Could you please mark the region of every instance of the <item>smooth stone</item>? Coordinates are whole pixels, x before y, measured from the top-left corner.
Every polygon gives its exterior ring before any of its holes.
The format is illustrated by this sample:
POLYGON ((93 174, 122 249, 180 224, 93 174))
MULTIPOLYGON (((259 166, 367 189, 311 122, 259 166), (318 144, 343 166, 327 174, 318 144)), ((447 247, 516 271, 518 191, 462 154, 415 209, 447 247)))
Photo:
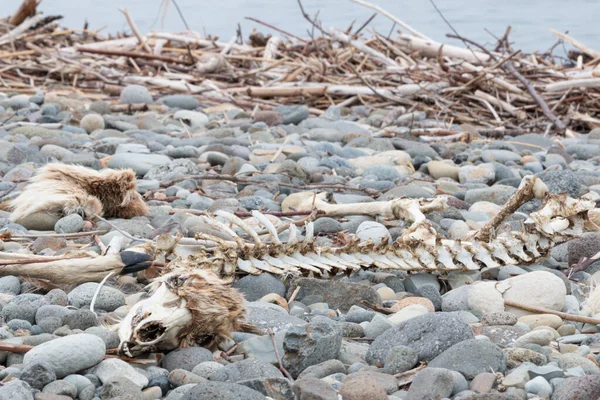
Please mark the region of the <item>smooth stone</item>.
POLYGON ((120 92, 120 104, 149 104, 153 102, 152 95, 146 87, 139 85, 128 85, 120 92))
POLYGON ((554 337, 551 331, 545 330, 536 330, 527 333, 517 339, 514 345, 516 347, 520 347, 525 344, 531 343, 543 346, 548 346, 554 337))
POLYGON ((25 228, 30 230, 45 231, 52 231, 61 216, 54 214, 49 213, 42 211, 30 214, 23 218, 14 221, 19 224, 25 228))
POLYGON ((119 377, 128 379, 141 389, 147 386, 149 381, 147 377, 138 372, 129 364, 119 359, 106 359, 101 362, 93 369, 93 373, 104 383, 109 382, 119 377))
POLYGON ((54 227, 54 231, 58 233, 75 233, 80 232, 83 227, 84 221, 80 215, 76 214, 71 214, 62 218, 57 221, 54 227))
POLYGON ((490 312, 485 314, 481 317, 480 322, 484 325, 490 326, 503 325, 514 326, 518 321, 516 316, 510 313, 502 311, 497 311, 495 312, 490 312))
POLYGON ((34 400, 34 397, 31 391, 30 387, 26 382, 16 379, 3 384, 0 388, 0 400, 34 400))
POLYGON ((203 362, 212 361, 212 353, 204 347, 188 347, 186 348, 180 348, 169 353, 162 359, 162 367, 168 371, 172 371, 176 369, 183 369, 191 372, 195 366, 203 362))
POLYGON ((311 366, 305 369, 298 377, 298 379, 321 379, 334 374, 347 372, 345 365, 341 361, 337 360, 328 360, 316 365, 311 366))
POLYGON ((59 338, 40 344, 25 354, 23 361, 26 364, 34 362, 47 362, 52 365, 58 378, 63 377, 93 366, 99 363, 103 358, 105 354, 106 348, 104 341, 96 336, 88 334, 77 334, 59 338))
POLYGON ((105 128, 105 124, 104 120, 101 115, 95 114, 87 114, 81 119, 80 123, 80 127, 84 129, 88 133, 105 128))
MULTIPOLYGON (((331 386, 320 379, 312 378, 300 378, 293 383, 293 392, 299 400, 338 400, 338 396, 335 390, 331 386)), ((387 400, 387 396, 386 398, 383 400, 387 400)))
POLYGON ((317 279, 313 278, 295 278, 291 282, 286 295, 288 299, 297 287, 301 288, 297 295, 297 299, 301 301, 305 297, 311 295, 318 295, 322 296, 323 301, 327 303, 331 309, 338 309, 343 312, 347 312, 354 304, 359 304, 363 301, 374 304, 381 305, 381 299, 375 290, 368 286, 356 283, 317 279))
POLYGON ((427 167, 430 175, 435 179, 445 178, 449 178, 458 181, 459 179, 459 169, 456 165, 452 165, 448 163, 434 160, 427 162, 427 167))
POLYGON ((371 221, 363 221, 358 227, 356 231, 356 235, 361 241, 365 241, 370 240, 375 244, 379 244, 382 240, 387 239, 389 243, 391 236, 387 228, 383 225, 377 222, 371 221))
POLYGON ((213 379, 214 381, 235 382, 251 379, 262 378, 274 378, 283 377, 283 374, 279 370, 271 364, 263 361, 252 359, 247 359, 227 365, 223 368, 217 370, 213 379))
POLYGON ((111 157, 107 166, 110 168, 117 169, 130 168, 134 170, 137 175, 144 175, 154 167, 159 166, 165 166, 172 162, 170 158, 164 155, 158 154, 146 154, 124 153, 119 153, 111 157))
POLYGON ((408 391, 407 400, 422 400, 447 398, 451 396, 454 386, 454 378, 450 370, 442 368, 438 368, 428 367, 418 372, 415 376, 408 391))
POLYGON ((397 326, 403 322, 413 318, 427 314, 429 311, 426 307, 420 304, 414 304, 409 306, 405 307, 399 311, 389 316, 387 319, 392 326, 397 326))
POLYGON ((413 349, 406 346, 394 346, 390 351, 384 363, 383 372, 390 374, 398 374, 412 369, 418 362, 418 353, 413 349))
MULTIPOLYGON (((562 280, 552 273, 544 271, 534 271, 526 274, 513 277, 498 283, 496 287, 502 293, 503 299, 531 306, 561 311, 565 303, 567 293, 566 288, 562 280)), ((513 307, 506 306, 505 311, 509 312, 519 317, 533 313, 513 307)))
POLYGON ((57 380, 52 382, 47 385, 42 389, 42 393, 58 396, 67 396, 67 398, 75 398, 78 392, 76 386, 66 381, 62 380, 57 380))
POLYGON ((263 273, 259 275, 247 275, 236 281, 232 286, 241 292, 247 301, 256 301, 267 295, 267 294, 274 293, 284 297, 286 293, 286 289, 285 286, 280 279, 269 273, 263 273))
POLYGON ((374 400, 388 400, 388 396, 385 390, 375 380, 364 377, 357 376, 350 379, 345 380, 340 390, 340 393, 342 400, 361 400, 365 399, 374 400))
POLYGON ((476 166, 474 165, 467 165, 460 167, 459 172, 459 182, 464 184, 465 183, 479 183, 490 184, 494 181, 495 177, 495 170, 493 164, 481 164, 476 166))
POLYGON ((482 153, 482 158, 484 162, 497 162, 503 164, 510 162, 520 162, 522 157, 518 154, 508 150, 494 149, 492 150, 484 150, 482 153))
POLYGON ((353 373, 343 378, 344 383, 352 381, 356 379, 363 379, 371 381, 378 384, 387 394, 391 394, 398 390, 398 382, 394 376, 369 369, 365 369, 360 371, 353 373))
POLYGON ((475 339, 470 339, 457 343, 440 354, 429 363, 429 367, 446 368, 459 372, 468 379, 473 379, 479 372, 492 370, 498 372, 504 372, 506 369, 506 362, 503 352, 499 347, 487 340, 475 339))
POLYGON ((373 319, 364 326, 364 333, 365 337, 370 338, 375 338, 379 336, 392 327, 392 323, 385 317, 378 314, 376 314, 373 319))
POLYGON ((199 105, 198 101, 195 97, 188 95, 170 95, 161 97, 158 101, 164 104, 169 107, 183 109, 188 110, 192 110, 196 109, 199 105))
POLYGON ((56 374, 52 365, 47 362, 35 361, 29 364, 25 364, 22 370, 21 369, 20 379, 29 384, 33 388, 41 390, 48 384, 56 380, 56 374))
POLYGON ((177 120, 182 120, 189 125, 194 129, 198 129, 203 127, 207 124, 209 120, 207 116, 203 113, 195 111, 181 110, 174 114, 173 118, 177 120))
POLYGON ((533 315, 526 315, 518 319, 518 321, 525 324, 533 329, 539 326, 548 326, 554 329, 558 329, 563 323, 562 319, 558 316, 551 314, 537 314, 533 315))
POLYGON ((552 388, 549 382, 543 378, 543 377, 539 376, 534 378, 525 384, 525 390, 530 393, 537 395, 543 398, 549 398, 552 393, 552 388))
POLYGON ((483 372, 476 375, 471 382, 469 389, 477 393, 487 393, 491 391, 496 381, 497 377, 496 375, 490 372, 483 372))
MULTIPOLYGON (((113 311, 122 306, 125 305, 125 295, 120 290, 104 285, 100 290, 96 300, 95 307, 107 311, 113 311)), ((87 282, 75 287, 68 295, 69 304, 79 308, 87 307, 90 306, 92 299, 99 285, 98 283, 92 282, 87 282)))
POLYGON ((373 341, 366 355, 366 361, 370 364, 376 364, 383 365, 392 348, 399 345, 403 345, 414 349, 419 355, 419 361, 430 361, 447 349, 461 341, 473 338, 472 329, 458 317, 449 313, 439 313, 430 313, 407 320, 394 327, 389 329, 373 341))

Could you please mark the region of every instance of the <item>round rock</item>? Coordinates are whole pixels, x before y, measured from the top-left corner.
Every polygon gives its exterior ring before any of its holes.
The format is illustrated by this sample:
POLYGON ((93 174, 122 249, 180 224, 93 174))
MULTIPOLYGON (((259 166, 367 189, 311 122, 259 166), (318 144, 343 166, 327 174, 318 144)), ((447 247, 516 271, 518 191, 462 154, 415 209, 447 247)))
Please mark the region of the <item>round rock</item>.
POLYGON ((0 293, 16 295, 20 294, 20 283, 19 279, 15 276, 5 276, 0 278, 0 293))
POLYGON ((32 387, 41 391, 47 384, 56 380, 56 374, 53 367, 50 363, 42 361, 35 361, 26 365, 22 368, 20 379, 28 383, 32 387))
POLYGON ((233 284, 233 287, 239 290, 245 297, 247 301, 255 301, 259 300, 267 294, 274 293, 284 297, 286 293, 286 289, 285 286, 280 279, 271 274, 265 273, 258 275, 248 275, 240 279, 233 284))
POLYGON ((122 91, 120 95, 120 104, 139 104, 141 103, 146 104, 152 103, 153 99, 151 94, 146 87, 139 85, 127 85, 122 91))
POLYGON ((358 227, 356 231, 356 235, 363 241, 370 240, 377 244, 381 243, 383 239, 391 240, 391 236, 388 230, 384 225, 377 222, 371 221, 363 221, 358 227))
POLYGON ((474 337, 471 328, 458 316, 448 313, 438 312, 440 313, 430 313, 409 319, 386 331, 374 340, 366 354, 366 361, 371 364, 378 364, 383 365, 392 348, 399 345, 408 346, 417 352, 420 361, 430 361, 441 353, 455 344, 474 337))
POLYGON ((183 369, 187 371, 192 371, 194 367, 203 362, 212 361, 212 353, 208 350, 202 347, 189 347, 187 348, 180 348, 169 353, 163 358, 162 367, 166 369, 170 372, 176 369, 183 369))
POLYGON ((93 335, 85 334, 77 334, 55 339, 41 344, 35 347, 26 353, 23 360, 23 364, 30 364, 34 362, 47 362, 53 367, 57 377, 60 378, 77 372, 95 365, 102 361, 106 351, 106 347, 103 340, 93 335))
MULTIPOLYGON (((104 285, 101 289, 99 294, 96 299, 95 308, 107 311, 113 311, 122 306, 125 305, 125 295, 117 289, 105 286, 104 285)), ((99 283, 88 282, 78 286, 69 293, 68 296, 69 304, 78 308, 89 307, 94 294, 98 287, 99 283)))
POLYGON ((84 219, 78 214, 71 214, 58 220, 54 227, 54 231, 58 233, 75 233, 80 231, 83 227, 84 219))
POLYGON ((87 114, 81 119, 80 123, 80 127, 84 129, 87 133, 91 133, 94 131, 105 128, 105 123, 103 117, 97 114, 87 114))

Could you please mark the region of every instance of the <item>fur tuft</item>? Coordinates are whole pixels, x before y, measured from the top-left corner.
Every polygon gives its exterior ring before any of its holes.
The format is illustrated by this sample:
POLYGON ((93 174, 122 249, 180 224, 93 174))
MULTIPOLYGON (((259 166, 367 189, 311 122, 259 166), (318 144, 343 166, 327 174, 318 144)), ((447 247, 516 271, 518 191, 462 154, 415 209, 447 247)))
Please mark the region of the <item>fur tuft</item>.
POLYGON ((197 269, 189 271, 171 273, 165 281, 175 293, 186 301, 186 306, 192 314, 193 322, 187 329, 181 332, 180 339, 180 345, 184 347, 201 345, 208 348, 214 348, 231 337, 233 331, 250 330, 252 325, 245 321, 246 310, 244 306, 245 299, 242 294, 219 278, 212 272, 206 270, 197 269))
POLYGON ((130 218, 148 214, 148 208, 140 194, 136 190, 136 182, 135 173, 131 170, 108 170, 97 171, 86 167, 59 163, 50 163, 39 169, 23 192, 9 203, 9 207, 12 211, 11 220, 16 223, 35 213, 42 212, 47 213, 60 217, 74 213, 82 215, 85 219, 93 219, 95 215, 111 218, 130 218))

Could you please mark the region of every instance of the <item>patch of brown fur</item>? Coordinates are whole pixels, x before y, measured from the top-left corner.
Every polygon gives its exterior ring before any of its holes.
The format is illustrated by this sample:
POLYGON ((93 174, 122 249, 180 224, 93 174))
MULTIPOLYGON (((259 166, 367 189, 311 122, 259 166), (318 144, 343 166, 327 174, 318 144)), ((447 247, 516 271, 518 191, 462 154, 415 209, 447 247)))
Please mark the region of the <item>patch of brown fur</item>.
POLYGON ((79 214, 88 219, 93 219, 95 214, 108 218, 130 218, 148 214, 148 208, 140 194, 136 190, 136 178, 133 170, 108 170, 97 171, 86 167, 56 163, 50 163, 41 168, 31 180, 29 184, 21 194, 10 202, 9 207, 12 211, 11 220, 17 222, 28 216, 37 212, 44 212, 62 216, 75 213, 79 214))
POLYGON ((180 297, 186 300, 186 306, 192 314, 193 322, 189 328, 181 331, 180 338, 180 347, 201 346, 214 349, 220 344, 232 337, 232 332, 242 332, 261 333, 256 327, 245 321, 246 309, 244 305, 244 296, 234 288, 228 285, 211 271, 198 269, 173 272, 166 282, 170 289, 180 297))

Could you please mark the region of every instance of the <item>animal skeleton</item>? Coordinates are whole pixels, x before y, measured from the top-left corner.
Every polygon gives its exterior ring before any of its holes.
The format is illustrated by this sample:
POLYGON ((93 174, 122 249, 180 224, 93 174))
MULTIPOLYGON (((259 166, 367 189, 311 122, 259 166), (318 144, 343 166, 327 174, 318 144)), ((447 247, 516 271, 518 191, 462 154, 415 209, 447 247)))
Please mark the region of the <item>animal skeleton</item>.
MULTIPOLYGON (((305 223, 305 234, 302 240, 295 224, 290 224, 287 242, 283 242, 275 225, 264 215, 256 211, 252 213, 258 224, 268 232, 269 241, 263 240, 254 228, 233 214, 218 210, 214 216, 204 216, 204 222, 232 237, 232 242, 207 234, 198 234, 195 239, 204 246, 195 254, 174 259, 167 267, 176 276, 186 276, 190 279, 201 273, 200 279, 210 280, 228 296, 232 296, 224 282, 231 282, 238 274, 259 274, 265 272, 281 275, 317 275, 325 277, 373 266, 385 270, 424 271, 439 271, 478 270, 484 267, 495 268, 508 265, 533 263, 546 255, 552 247, 582 234, 589 219, 597 220, 599 210, 595 210, 598 194, 591 192, 578 199, 571 198, 566 194, 550 194, 545 184, 535 176, 525 177, 514 195, 489 223, 463 240, 449 240, 438 234, 423 213, 444 209, 446 205, 445 199, 400 199, 384 202, 339 205, 328 204, 320 197, 309 205, 329 216, 358 214, 403 219, 412 223, 393 244, 383 240, 377 244, 370 240, 363 242, 353 235, 344 245, 337 247, 322 247, 316 244, 312 222, 305 223), (535 198, 544 200, 541 209, 533 213, 523 222, 520 230, 498 230, 501 223, 522 205, 535 198), (251 238, 251 242, 244 240, 234 229, 239 229, 251 238)), ((210 321, 198 315, 198 309, 187 305, 188 297, 182 296, 180 288, 186 280, 175 279, 169 274, 160 278, 153 284, 151 297, 133 307, 120 325, 121 350, 127 354, 160 348, 165 349, 194 343, 194 334, 189 333, 189 326, 204 325, 196 333, 202 342, 210 331, 210 321)), ((213 332, 222 340, 238 327, 242 320, 236 309, 218 330, 213 332)), ((218 301, 220 294, 215 294, 211 301, 207 296, 203 300, 205 305, 218 301)), ((173 242, 162 247, 177 251, 177 244, 173 242)), ((206 295, 197 291, 195 296, 206 295)))

